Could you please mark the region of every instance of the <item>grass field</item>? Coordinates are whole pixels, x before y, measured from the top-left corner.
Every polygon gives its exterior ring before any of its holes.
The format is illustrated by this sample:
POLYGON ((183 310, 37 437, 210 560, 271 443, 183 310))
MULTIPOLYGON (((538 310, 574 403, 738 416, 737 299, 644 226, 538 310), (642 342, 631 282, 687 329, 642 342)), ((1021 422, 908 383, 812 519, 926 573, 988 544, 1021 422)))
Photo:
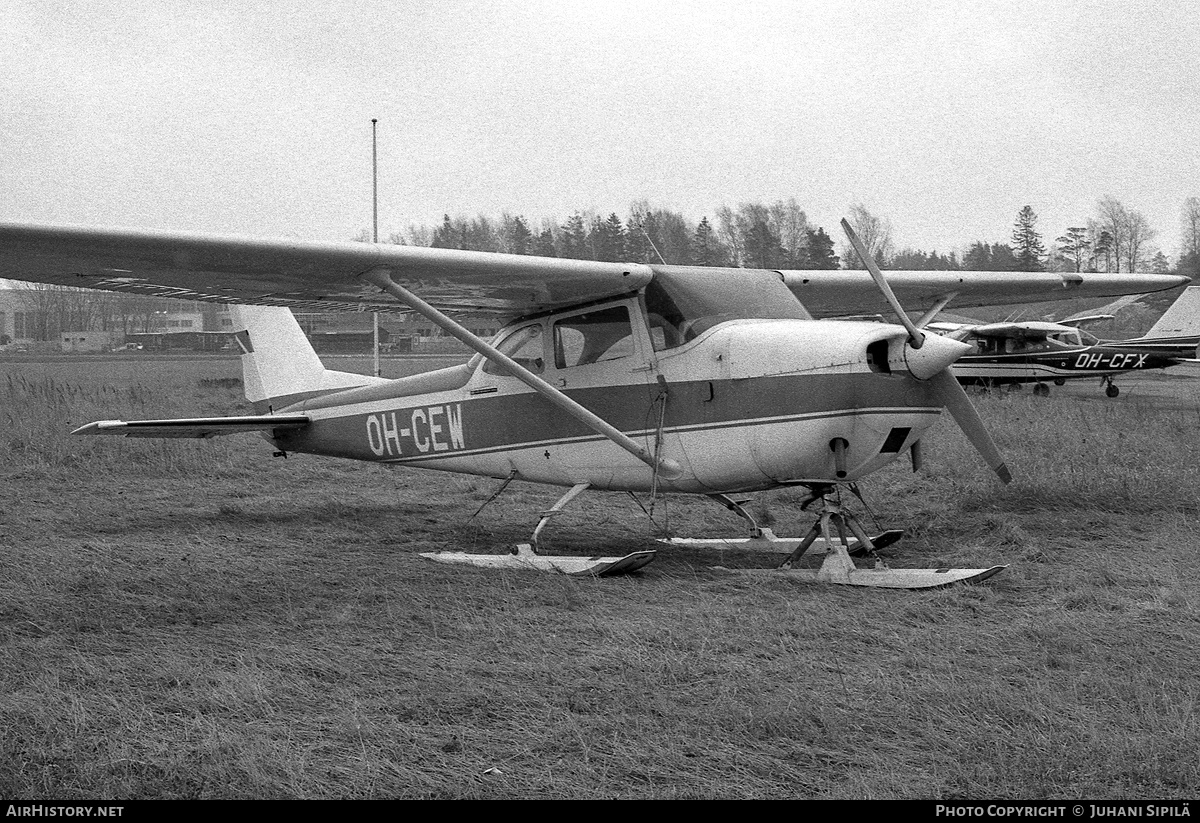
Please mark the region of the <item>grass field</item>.
MULTIPOLYGON (((977 399, 1017 478, 1001 489, 948 420, 928 440, 921 475, 900 464, 865 482, 866 523, 908 530, 887 559, 895 567, 1011 565, 985 584, 924 592, 852 590, 714 569, 768 567, 776 557, 666 550, 639 575, 597 580, 437 565, 417 555, 436 548, 496 551, 523 539, 560 490, 517 484, 472 520, 498 482, 304 457, 272 459, 270 445, 250 434, 197 443, 69 437, 69 429, 93 419, 244 412, 234 361, 77 360, 0 365, 0 796, 49 799, 204 798, 662 798, 1184 799, 1200 796, 1200 589, 1196 581, 1200 507, 1200 405, 1186 401, 1164 406, 1129 391, 1113 402, 1058 391, 1049 401, 1020 394, 977 399)), ((709 501, 672 498, 656 505, 654 524, 627 495, 588 493, 546 531, 556 551, 611 554, 651 547, 664 526, 682 535, 740 535, 739 522, 709 501)), ((753 511, 780 534, 807 530, 798 492, 757 495, 753 511)))

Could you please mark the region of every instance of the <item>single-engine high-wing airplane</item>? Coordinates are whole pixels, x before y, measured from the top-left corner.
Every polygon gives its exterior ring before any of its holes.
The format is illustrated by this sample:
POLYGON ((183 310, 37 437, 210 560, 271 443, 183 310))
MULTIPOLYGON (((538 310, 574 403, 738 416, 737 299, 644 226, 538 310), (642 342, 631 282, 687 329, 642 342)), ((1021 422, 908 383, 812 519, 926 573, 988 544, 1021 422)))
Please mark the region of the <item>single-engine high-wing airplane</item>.
POLYGON ((1191 286, 1185 289, 1145 336, 1127 340, 1102 340, 1079 327, 1090 322, 1108 319, 1113 315, 1094 315, 1070 318, 1059 322, 1027 321, 975 324, 932 322, 927 327, 950 338, 971 344, 974 350, 957 360, 952 370, 960 381, 969 385, 999 386, 1032 383, 1035 395, 1049 395, 1049 382, 1062 386, 1068 379, 1099 378, 1108 398, 1120 395, 1113 377, 1124 372, 1167 368, 1197 359, 1200 342, 1200 287, 1191 286))
POLYGON ((857 569, 849 550, 876 548, 857 522, 839 507, 837 491, 911 451, 915 465, 920 439, 946 407, 1000 479, 1010 479, 1004 460, 950 369, 968 345, 919 330, 904 313, 896 294, 937 311, 955 298, 967 305, 1147 292, 1178 286, 1185 278, 955 272, 883 273, 861 252, 869 271, 774 271, 608 263, 363 243, 314 243, 115 230, 0 225, 0 278, 236 304, 247 395, 259 412, 250 416, 91 423, 78 433, 152 437, 204 437, 257 430, 282 450, 560 485, 569 489, 536 526, 531 542, 506 555, 433 554, 432 560, 598 574, 632 570, 654 558, 650 551, 609 558, 550 556, 539 551, 539 536, 549 518, 585 489, 705 494, 746 519, 752 543, 788 553, 785 572, 852 585, 919 588, 984 578, 1001 569, 857 569), (286 306, 417 312, 478 353, 464 365, 391 381, 325 369, 286 306), (804 539, 774 538, 731 495, 782 486, 804 486, 822 509, 804 539), (509 321, 491 343, 465 329, 450 314, 491 312, 509 321), (901 324, 815 320, 812 316, 883 310, 894 312, 901 324), (791 568, 808 549, 829 552, 818 571, 791 568))

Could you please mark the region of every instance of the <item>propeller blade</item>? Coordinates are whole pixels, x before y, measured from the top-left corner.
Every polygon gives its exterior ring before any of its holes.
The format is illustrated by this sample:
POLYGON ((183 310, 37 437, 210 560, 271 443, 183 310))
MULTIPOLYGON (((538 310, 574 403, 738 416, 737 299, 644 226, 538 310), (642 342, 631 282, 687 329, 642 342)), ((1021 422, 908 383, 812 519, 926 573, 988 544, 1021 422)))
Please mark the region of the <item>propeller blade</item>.
MULTIPOLYGON (((918 379, 928 379, 933 385, 938 397, 972 444, 1003 483, 1008 484, 1012 478, 1003 456, 988 433, 981 418, 950 368, 949 363, 965 352, 961 349, 956 350, 940 344, 935 356, 921 357, 906 356, 910 372, 918 379), (930 375, 927 370, 931 366, 940 369, 930 375)), ((848 239, 909 336, 909 345, 915 354, 926 342, 926 336, 908 316, 884 276, 847 220, 843 217, 841 224, 848 239)), ((922 318, 921 326, 929 322, 937 312, 933 311, 922 318)), ((936 337, 939 343, 955 342, 936 337)), ((943 296, 947 303, 955 295, 943 296)), ((937 309, 944 307, 944 302, 937 309)))
POLYGON ((932 376, 930 381, 934 386, 941 401, 972 444, 1003 483, 1008 484, 1012 478, 1004 457, 988 433, 982 420, 967 395, 949 367, 932 376))
POLYGON ((909 333, 910 345, 915 349, 919 349, 926 339, 920 330, 910 319, 877 265, 846 219, 842 217, 841 224, 850 242, 900 322, 909 333))

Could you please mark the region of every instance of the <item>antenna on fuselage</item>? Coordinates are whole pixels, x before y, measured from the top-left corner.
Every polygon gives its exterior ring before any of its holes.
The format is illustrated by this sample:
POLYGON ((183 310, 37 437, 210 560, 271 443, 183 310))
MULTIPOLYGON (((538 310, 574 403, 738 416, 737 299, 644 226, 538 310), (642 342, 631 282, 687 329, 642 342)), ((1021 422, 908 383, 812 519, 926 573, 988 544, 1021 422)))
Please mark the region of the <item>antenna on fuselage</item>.
POLYGON ((654 252, 658 257, 660 261, 663 265, 667 265, 665 260, 657 248, 652 239, 646 230, 644 224, 639 223, 639 228, 654 252))

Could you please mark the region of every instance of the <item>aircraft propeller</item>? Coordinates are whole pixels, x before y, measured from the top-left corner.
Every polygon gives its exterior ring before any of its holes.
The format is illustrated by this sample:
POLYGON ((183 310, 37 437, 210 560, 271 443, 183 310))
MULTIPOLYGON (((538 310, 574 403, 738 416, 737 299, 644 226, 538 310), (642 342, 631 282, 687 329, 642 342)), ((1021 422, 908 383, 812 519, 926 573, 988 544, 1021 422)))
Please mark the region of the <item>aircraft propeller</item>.
POLYGON ((843 218, 841 224, 851 244, 909 336, 906 359, 915 378, 931 381, 939 399, 987 464, 1005 484, 1011 482, 1011 475, 1003 456, 987 431, 982 419, 948 365, 938 367, 934 370, 920 367, 932 363, 944 362, 945 352, 938 352, 942 356, 923 357, 918 353, 936 338, 939 343, 928 348, 944 349, 940 341, 953 342, 936 335, 926 335, 910 319, 879 268, 847 220, 843 218))

